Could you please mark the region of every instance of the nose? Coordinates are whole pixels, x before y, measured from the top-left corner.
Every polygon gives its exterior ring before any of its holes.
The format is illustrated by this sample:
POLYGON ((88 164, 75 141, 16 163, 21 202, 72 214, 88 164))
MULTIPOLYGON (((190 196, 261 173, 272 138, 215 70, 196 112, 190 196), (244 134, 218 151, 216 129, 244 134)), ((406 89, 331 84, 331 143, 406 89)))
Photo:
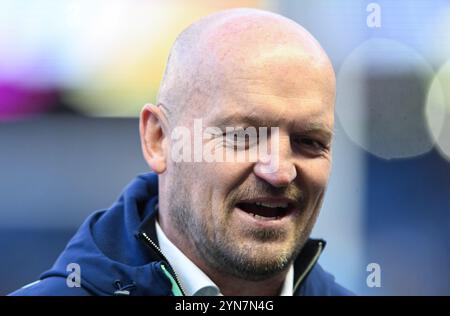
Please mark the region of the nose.
POLYGON ((265 156, 260 158, 255 164, 253 170, 256 176, 264 180, 275 187, 284 187, 289 185, 297 176, 297 171, 294 163, 292 159, 291 145, 289 139, 282 141, 281 138, 278 142, 278 146, 274 146, 273 141, 271 141, 271 147, 270 154, 265 154, 265 156))

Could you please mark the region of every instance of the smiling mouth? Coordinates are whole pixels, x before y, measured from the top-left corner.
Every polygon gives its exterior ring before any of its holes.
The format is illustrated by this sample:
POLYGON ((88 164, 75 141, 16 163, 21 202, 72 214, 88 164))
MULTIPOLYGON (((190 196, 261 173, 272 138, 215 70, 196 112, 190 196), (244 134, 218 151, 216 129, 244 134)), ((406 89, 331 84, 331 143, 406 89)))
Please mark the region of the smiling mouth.
POLYGON ((293 200, 285 199, 254 199, 256 200, 246 201, 240 202, 236 204, 236 207, 252 216, 256 219, 265 220, 278 220, 292 213, 296 208, 296 204, 293 200))

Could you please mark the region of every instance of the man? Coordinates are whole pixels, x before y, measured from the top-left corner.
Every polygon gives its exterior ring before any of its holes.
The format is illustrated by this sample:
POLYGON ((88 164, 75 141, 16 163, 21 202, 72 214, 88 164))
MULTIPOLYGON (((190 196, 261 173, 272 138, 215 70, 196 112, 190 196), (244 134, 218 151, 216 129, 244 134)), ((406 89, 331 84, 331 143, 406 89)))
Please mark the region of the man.
POLYGON ((233 9, 210 15, 193 24, 180 34, 172 48, 156 104, 144 106, 140 119, 140 133, 144 156, 153 172, 140 176, 126 188, 121 197, 109 210, 95 213, 88 218, 50 270, 41 275, 40 280, 13 293, 19 295, 341 295, 350 294, 317 264, 317 260, 325 245, 324 241, 308 239, 320 210, 331 167, 331 145, 334 116, 335 78, 332 66, 325 52, 309 33, 293 21, 272 13, 251 9, 233 9), (181 130, 193 135, 200 118, 203 125, 218 133, 204 133, 193 142, 217 153, 247 153, 253 145, 249 137, 239 138, 239 128, 277 127, 272 133, 257 135, 256 144, 276 144, 265 157, 260 152, 256 159, 232 160, 191 159, 199 150, 188 148, 193 143, 183 142, 183 161, 176 160, 181 130), (226 127, 236 127, 230 138, 226 127))

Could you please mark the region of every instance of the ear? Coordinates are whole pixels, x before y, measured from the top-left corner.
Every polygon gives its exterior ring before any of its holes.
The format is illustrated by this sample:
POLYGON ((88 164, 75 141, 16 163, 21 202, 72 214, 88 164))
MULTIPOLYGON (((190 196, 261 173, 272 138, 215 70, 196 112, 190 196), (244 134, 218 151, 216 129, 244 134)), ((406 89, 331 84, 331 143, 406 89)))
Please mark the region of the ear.
POLYGON ((151 169, 155 172, 159 174, 163 173, 166 169, 167 165, 166 152, 166 121, 160 108, 152 104, 146 104, 141 111, 140 116, 140 131, 141 145, 144 157, 151 169))

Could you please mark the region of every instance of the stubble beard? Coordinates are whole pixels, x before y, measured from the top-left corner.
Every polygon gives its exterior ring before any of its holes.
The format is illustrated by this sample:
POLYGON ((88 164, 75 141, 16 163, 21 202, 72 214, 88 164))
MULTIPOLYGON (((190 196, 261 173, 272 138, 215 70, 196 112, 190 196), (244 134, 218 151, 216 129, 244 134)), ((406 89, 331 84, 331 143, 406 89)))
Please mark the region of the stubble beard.
POLYGON ((174 182, 169 195, 168 211, 172 222, 176 229, 185 239, 195 253, 195 255, 211 268, 223 274, 227 274, 239 279, 254 281, 259 281, 267 279, 287 269, 297 256, 308 238, 315 220, 310 219, 304 228, 296 233, 289 245, 277 253, 268 253, 264 246, 263 242, 275 242, 286 237, 287 231, 271 229, 247 230, 243 233, 252 242, 243 242, 236 239, 230 231, 228 221, 231 211, 224 211, 224 215, 219 219, 212 218, 214 225, 213 229, 207 225, 208 218, 200 216, 191 205, 191 197, 179 180, 174 182), (256 240, 258 246, 254 248, 256 240))

